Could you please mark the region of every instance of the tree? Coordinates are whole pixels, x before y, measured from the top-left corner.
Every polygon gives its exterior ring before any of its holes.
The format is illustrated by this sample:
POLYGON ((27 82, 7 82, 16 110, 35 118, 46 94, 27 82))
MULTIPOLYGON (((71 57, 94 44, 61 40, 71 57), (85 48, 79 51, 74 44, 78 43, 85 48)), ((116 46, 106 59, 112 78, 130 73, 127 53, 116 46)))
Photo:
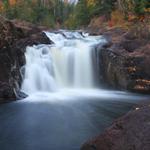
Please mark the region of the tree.
POLYGON ((55 27, 55 25, 58 21, 61 22, 62 25, 69 16, 71 11, 72 11, 72 7, 70 4, 66 3, 65 3, 61 0, 3 0, 3 3, 0 5, 5 7, 3 11, 0 11, 1 14, 10 19, 18 19, 28 21, 37 24, 44 25, 52 27, 55 27))
POLYGON ((78 25, 87 25, 89 23, 90 19, 90 13, 88 9, 87 2, 87 0, 80 0, 76 6, 75 11, 75 16, 76 20, 74 21, 76 21, 78 25))

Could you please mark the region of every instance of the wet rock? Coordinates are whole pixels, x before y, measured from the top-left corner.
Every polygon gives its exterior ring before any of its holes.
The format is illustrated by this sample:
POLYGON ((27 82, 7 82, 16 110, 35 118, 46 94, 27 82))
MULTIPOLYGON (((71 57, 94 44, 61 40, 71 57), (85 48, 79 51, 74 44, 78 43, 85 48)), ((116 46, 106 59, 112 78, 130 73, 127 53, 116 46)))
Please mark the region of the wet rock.
POLYGON ((149 150, 150 148, 150 106, 149 101, 146 105, 142 105, 137 107, 124 116, 118 119, 113 123, 111 127, 105 130, 104 133, 94 139, 91 140, 87 142, 82 146, 81 150, 149 150))
POLYGON ((41 44, 52 44, 52 43, 47 37, 44 32, 38 32, 40 33, 29 35, 31 36, 20 39, 17 41, 12 45, 12 49, 15 49, 17 57, 18 59, 19 57, 18 63, 19 61, 19 65, 20 67, 24 65, 25 63, 25 59, 24 54, 27 46, 31 46, 41 44))
POLYGON ((29 96, 28 95, 21 91, 17 91, 16 96, 17 100, 20 100, 25 98, 29 96))
POLYGON ((34 45, 42 43, 43 44, 50 44, 51 42, 41 30, 40 28, 29 25, 24 23, 23 25, 20 23, 16 21, 10 21, 0 16, 0 103, 3 102, 10 100, 15 100, 16 99, 16 95, 15 91, 19 91, 22 79, 20 73, 20 69, 25 63, 25 59, 24 54, 26 47, 26 46, 31 45, 29 46, 34 45))
POLYGON ((11 85, 6 82, 4 82, 0 81, 0 103, 3 102, 8 102, 15 98, 15 93, 14 95, 13 87, 11 87, 11 85))
POLYGON ((150 72, 148 67, 150 64, 150 42, 148 38, 133 38, 127 39, 129 33, 126 31, 119 29, 113 29, 112 31, 108 31, 103 34, 107 36, 111 37, 112 43, 106 47, 103 47, 100 51, 99 55, 100 59, 100 66, 101 70, 100 75, 101 82, 108 87, 119 89, 127 90, 136 92, 145 93, 150 93, 150 72))

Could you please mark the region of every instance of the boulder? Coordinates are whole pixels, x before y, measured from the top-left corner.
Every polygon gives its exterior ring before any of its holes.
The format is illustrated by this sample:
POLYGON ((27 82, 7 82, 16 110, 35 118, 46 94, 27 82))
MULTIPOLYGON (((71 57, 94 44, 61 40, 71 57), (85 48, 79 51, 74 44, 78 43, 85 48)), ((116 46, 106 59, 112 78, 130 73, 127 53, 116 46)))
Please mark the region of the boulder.
POLYGON ((82 146, 81 150, 149 150, 150 148, 150 106, 149 102, 145 104, 147 105, 142 105, 138 106, 124 116, 118 119, 113 123, 111 127, 107 129, 99 136, 87 142, 82 146))

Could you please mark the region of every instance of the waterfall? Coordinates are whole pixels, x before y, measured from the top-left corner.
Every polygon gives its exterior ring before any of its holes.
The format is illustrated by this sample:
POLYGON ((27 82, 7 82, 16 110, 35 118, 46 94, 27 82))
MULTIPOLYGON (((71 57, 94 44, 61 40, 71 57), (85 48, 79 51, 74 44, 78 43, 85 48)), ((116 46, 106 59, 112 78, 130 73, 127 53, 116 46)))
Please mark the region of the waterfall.
POLYGON ((23 81, 21 90, 26 93, 30 94, 38 92, 54 92, 60 89, 65 88, 73 88, 71 89, 78 88, 94 88, 95 86, 94 70, 93 63, 94 59, 92 55, 94 48, 97 44, 106 42, 102 36, 90 36, 84 33, 64 31, 60 31, 55 33, 45 32, 45 33, 50 40, 55 43, 51 45, 47 45, 43 44, 31 47, 27 47, 25 55, 26 61, 25 69, 23 77, 23 81))

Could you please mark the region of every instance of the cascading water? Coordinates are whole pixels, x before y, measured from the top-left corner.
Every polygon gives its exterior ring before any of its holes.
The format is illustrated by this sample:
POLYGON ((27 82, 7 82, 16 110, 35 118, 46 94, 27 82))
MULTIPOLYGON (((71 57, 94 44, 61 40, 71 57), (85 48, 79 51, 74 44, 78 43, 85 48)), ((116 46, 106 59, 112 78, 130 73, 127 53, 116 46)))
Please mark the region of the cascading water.
POLYGON ((24 78, 22 86, 22 91, 28 94, 39 92, 52 92, 64 88, 95 88, 94 82, 94 78, 93 61, 92 54, 95 45, 106 42, 102 36, 88 36, 87 34, 76 32, 61 31, 57 33, 46 32, 47 37, 55 43, 51 45, 40 45, 31 47, 27 47, 25 55, 26 59, 25 71, 24 78))
POLYGON ((78 33, 79 32, 73 32, 59 31, 59 33, 52 33, 46 32, 46 35, 56 44, 48 45, 40 45, 31 47, 27 47, 25 55, 26 59, 26 65, 21 69, 23 80, 22 87, 22 91, 29 95, 28 97, 21 101, 19 101, 9 104, 1 105, 0 112, 1 115, 0 120, 0 149, 5 150, 11 149, 16 150, 79 150, 82 144, 91 138, 104 131, 105 128, 112 124, 112 121, 126 112, 136 103, 140 100, 148 100, 149 98, 144 97, 125 92, 104 90, 96 88, 96 77, 97 67, 95 67, 97 60, 96 56, 98 56, 95 52, 95 46, 98 47, 106 41, 100 36, 96 37, 78 33), (19 126, 17 125, 19 121, 19 126))

